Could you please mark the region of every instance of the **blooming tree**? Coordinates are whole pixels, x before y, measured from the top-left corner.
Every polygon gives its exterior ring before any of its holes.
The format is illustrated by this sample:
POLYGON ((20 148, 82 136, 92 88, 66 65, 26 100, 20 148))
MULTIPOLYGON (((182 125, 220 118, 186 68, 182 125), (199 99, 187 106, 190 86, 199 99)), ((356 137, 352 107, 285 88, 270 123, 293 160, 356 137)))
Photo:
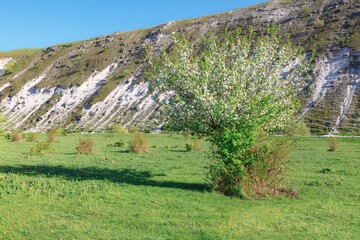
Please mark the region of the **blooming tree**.
POLYGON ((164 110, 165 122, 176 130, 189 130, 208 137, 215 147, 214 153, 217 159, 217 169, 223 169, 225 175, 231 178, 225 185, 231 185, 230 189, 222 191, 226 194, 234 195, 242 187, 240 182, 246 181, 246 174, 256 160, 251 152, 253 148, 261 137, 267 136, 275 130, 284 127, 293 120, 299 105, 296 99, 297 93, 303 89, 304 83, 304 73, 310 69, 309 61, 304 61, 306 55, 299 49, 292 49, 289 39, 281 39, 278 28, 270 27, 265 35, 256 35, 251 28, 245 36, 239 28, 234 34, 226 32, 221 39, 210 37, 204 40, 205 51, 202 56, 195 55, 185 37, 174 36, 175 51, 170 55, 165 52, 155 61, 150 58, 150 63, 154 70, 150 77, 150 89, 158 95, 165 92, 169 93, 169 100, 160 102, 164 110))

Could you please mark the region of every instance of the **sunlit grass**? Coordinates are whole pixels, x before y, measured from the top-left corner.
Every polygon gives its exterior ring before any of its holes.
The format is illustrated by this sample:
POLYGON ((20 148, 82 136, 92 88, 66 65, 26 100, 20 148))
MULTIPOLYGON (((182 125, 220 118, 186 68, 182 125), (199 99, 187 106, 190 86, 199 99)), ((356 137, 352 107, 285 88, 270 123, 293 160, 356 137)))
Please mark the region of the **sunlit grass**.
MULTIPOLYGON (((2 141, 0 164, 0 238, 9 239, 238 239, 354 239, 360 235, 360 157, 360 138, 338 138, 338 152, 329 152, 328 138, 302 138, 292 156, 292 165, 287 174, 287 184, 292 186, 300 193, 297 199, 276 198, 260 200, 241 200, 224 196, 211 192, 206 183, 209 145, 205 142, 200 142, 205 151, 189 152, 185 151, 186 139, 181 135, 146 135, 151 153, 132 153, 128 152, 131 135, 121 135, 109 136, 105 141, 105 134, 84 135, 76 134, 57 137, 58 142, 51 144, 56 148, 56 152, 40 155, 29 153, 36 143, 28 142, 24 139, 19 142, 2 141), (76 154, 76 141, 80 138, 93 137, 96 153, 87 155, 76 154), (122 147, 106 147, 122 138, 126 144, 122 147)), ((47 135, 41 134, 37 136, 38 141, 47 141, 47 135)))

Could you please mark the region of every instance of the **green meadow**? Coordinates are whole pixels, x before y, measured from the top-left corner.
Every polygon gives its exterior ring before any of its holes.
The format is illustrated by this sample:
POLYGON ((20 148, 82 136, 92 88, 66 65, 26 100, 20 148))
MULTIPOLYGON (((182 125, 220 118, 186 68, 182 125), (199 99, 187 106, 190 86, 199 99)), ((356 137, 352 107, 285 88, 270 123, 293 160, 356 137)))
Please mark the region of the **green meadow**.
MULTIPOLYGON (((210 190, 207 183, 207 168, 209 161, 210 145, 204 141, 200 142, 204 151, 185 151, 186 140, 182 135, 146 134, 150 148, 150 153, 132 153, 128 151, 131 135, 116 135, 106 138, 106 134, 99 133, 90 135, 72 134, 65 136, 57 135, 57 142, 51 145, 57 148, 55 152, 40 155, 31 153, 31 149, 37 143, 26 142, 24 138, 19 142, 12 142, 2 137, 0 163, 0 239, 360 239, 360 138, 338 138, 338 151, 329 152, 329 142, 327 138, 300 138, 296 149, 291 156, 291 160, 284 184, 293 187, 299 193, 296 199, 278 198, 251 200, 242 200, 221 195, 210 190), (94 139, 95 153, 87 155, 76 154, 75 145, 80 137, 90 137, 94 139), (122 147, 107 147, 122 138, 126 144, 122 147)), ((48 137, 44 134, 38 134, 38 141, 45 141, 48 137)))

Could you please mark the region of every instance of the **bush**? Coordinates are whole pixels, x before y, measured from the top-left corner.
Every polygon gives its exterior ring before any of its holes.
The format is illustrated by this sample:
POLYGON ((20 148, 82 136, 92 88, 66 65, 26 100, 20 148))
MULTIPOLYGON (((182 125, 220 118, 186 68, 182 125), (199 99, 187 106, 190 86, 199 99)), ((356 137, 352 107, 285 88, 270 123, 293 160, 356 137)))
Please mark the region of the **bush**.
POLYGON ((329 151, 333 152, 337 151, 338 146, 338 142, 337 142, 336 138, 331 137, 330 139, 329 137, 329 147, 330 147, 329 151))
POLYGON ((318 28, 322 28, 324 25, 324 21, 319 19, 315 21, 315 26, 318 28))
POLYGON ((285 128, 284 131, 285 135, 290 136, 310 136, 311 134, 310 128, 303 122, 299 122, 301 123, 292 124, 285 128))
POLYGON ((309 6, 304 6, 302 9, 302 15, 305 16, 309 15, 311 11, 311 10, 309 6))
POLYGON ((80 155, 87 154, 93 153, 94 149, 94 142, 92 138, 87 138, 85 139, 79 138, 77 144, 77 146, 75 147, 77 154, 82 154, 80 155))
POLYGON ((11 134, 11 141, 15 142, 19 142, 21 138, 20 137, 20 133, 16 131, 12 131, 11 134))
POLYGON ((191 143, 189 139, 188 142, 187 142, 185 147, 187 151, 202 151, 203 149, 200 145, 200 140, 197 136, 194 142, 195 143, 191 143))
POLYGON ((120 139, 120 140, 114 143, 113 146, 116 147, 123 147, 125 144, 123 139, 120 139))
POLYGON ((213 189, 225 195, 236 196, 242 198, 263 198, 271 196, 279 196, 296 197, 298 193, 287 189, 281 185, 282 180, 281 175, 285 169, 287 157, 294 145, 285 138, 276 137, 271 139, 266 139, 249 148, 249 150, 243 153, 244 163, 243 168, 237 167, 238 162, 229 163, 230 159, 221 158, 225 161, 220 163, 218 158, 210 168, 211 181, 213 184, 213 189))
POLYGON ((137 133, 139 134, 135 134, 131 142, 129 151, 131 152, 135 152, 139 153, 140 152, 144 152, 148 153, 149 152, 149 148, 146 137, 145 136, 143 133, 137 133))
POLYGON ((37 138, 38 137, 34 134, 36 133, 29 132, 27 135, 26 142, 36 142, 37 138))
POLYGON ((130 132, 128 133, 134 134, 138 133, 138 128, 134 126, 130 126, 128 131, 130 132))
POLYGON ((130 132, 127 129, 123 128, 124 127, 120 124, 113 124, 110 129, 111 132, 114 133, 123 134, 127 134, 130 132))
POLYGON ((68 135, 68 131, 64 129, 62 130, 61 131, 62 136, 67 136, 68 135))
POLYGON ((52 129, 47 132, 48 140, 49 143, 55 143, 56 141, 56 135, 57 131, 54 129, 52 129))
POLYGON ((195 145, 189 142, 185 144, 187 145, 185 147, 187 151, 194 151, 195 149, 195 145))
POLYGON ((12 137, 10 133, 6 133, 8 134, 5 134, 4 138, 5 136, 5 139, 10 140, 12 139, 12 137))
POLYGON ((54 152, 56 150, 53 146, 52 147, 50 143, 46 142, 40 142, 42 143, 37 143, 36 146, 35 146, 31 149, 31 153, 35 154, 44 155, 49 152, 54 152))
POLYGON ((203 149, 200 144, 200 139, 198 138, 196 138, 194 142, 194 150, 197 151, 202 151, 203 149))
POLYGON ((183 136, 184 134, 185 139, 189 140, 191 137, 191 135, 189 131, 184 131, 183 136))
POLYGON ((4 69, 4 74, 5 76, 10 75, 16 71, 19 67, 19 64, 16 62, 12 60, 6 64, 5 65, 3 71, 4 69))

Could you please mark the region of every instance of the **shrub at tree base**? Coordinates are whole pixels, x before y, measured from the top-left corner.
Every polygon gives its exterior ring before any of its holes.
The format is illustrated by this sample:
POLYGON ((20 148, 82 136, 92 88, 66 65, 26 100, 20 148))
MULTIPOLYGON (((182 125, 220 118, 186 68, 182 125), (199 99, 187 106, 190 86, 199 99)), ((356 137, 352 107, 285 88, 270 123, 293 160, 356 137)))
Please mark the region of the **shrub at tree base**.
POLYGON ((170 55, 165 52, 155 61, 150 57, 149 62, 155 73, 148 73, 150 91, 157 97, 167 91, 169 97, 167 101, 160 101, 166 126, 170 126, 172 130, 181 131, 190 131, 206 137, 213 145, 213 155, 217 162, 211 167, 212 182, 214 189, 226 195, 241 197, 264 197, 270 195, 276 196, 286 191, 281 188, 280 184, 281 180, 280 176, 288 151, 286 140, 280 144, 269 136, 283 129, 295 121, 294 116, 300 106, 296 97, 305 85, 304 76, 311 68, 312 56, 307 62, 305 56, 300 49, 292 49, 289 38, 280 38, 279 29, 270 26, 265 35, 256 36, 252 28, 244 35, 240 28, 232 33, 225 32, 221 40, 211 37, 203 41, 201 48, 206 50, 201 57, 195 56, 185 37, 174 36, 174 52, 170 55), (294 66, 287 70, 283 66, 294 66))
POLYGON ((281 175, 286 168, 287 158, 295 143, 285 138, 265 138, 261 140, 254 145, 250 147, 237 156, 229 153, 226 149, 236 148, 241 147, 230 140, 233 140, 231 135, 225 134, 223 141, 229 145, 217 154, 219 154, 211 167, 210 175, 214 186, 214 190, 226 195, 235 196, 243 198, 262 198, 272 196, 278 196, 297 197, 296 191, 285 189, 281 184, 282 180, 281 175))
POLYGON ((76 148, 75 148, 77 153, 82 155, 87 154, 93 153, 94 149, 94 142, 92 138, 87 138, 85 139, 79 138, 78 141, 76 148))
POLYGON ((145 136, 143 133, 137 133, 139 134, 135 134, 131 142, 129 151, 132 152, 138 152, 136 153, 144 152, 148 153, 149 151, 150 153, 149 148, 146 137, 145 136))

